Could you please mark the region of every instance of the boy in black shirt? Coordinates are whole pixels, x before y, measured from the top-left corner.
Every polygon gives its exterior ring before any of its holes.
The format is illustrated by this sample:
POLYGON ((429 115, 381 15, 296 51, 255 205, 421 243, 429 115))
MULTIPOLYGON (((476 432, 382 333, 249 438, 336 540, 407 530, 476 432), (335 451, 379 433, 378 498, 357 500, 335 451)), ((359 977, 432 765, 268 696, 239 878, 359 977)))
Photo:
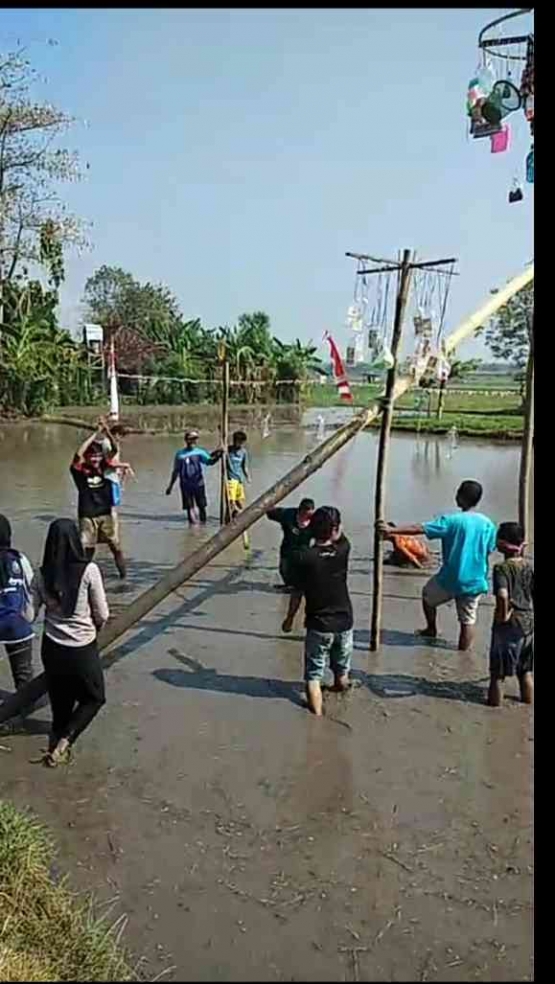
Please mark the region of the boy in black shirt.
POLYGON ((310 528, 310 524, 315 508, 314 500, 305 497, 300 503, 298 508, 275 508, 268 511, 267 518, 272 521, 279 523, 283 532, 283 538, 280 547, 280 558, 279 571, 286 589, 290 590, 294 589, 294 569, 296 556, 301 549, 309 545, 312 535, 310 528))
POLYGON ((532 567, 522 555, 524 544, 524 535, 519 523, 506 522, 499 526, 497 537, 497 548, 505 557, 505 562, 495 565, 493 572, 493 587, 496 603, 490 653, 490 683, 487 702, 491 706, 500 706, 503 698, 503 682, 506 676, 518 676, 522 703, 533 703, 534 596, 534 572, 532 567))
POLYGON ((353 646, 353 613, 347 585, 347 578, 350 543, 341 530, 341 515, 335 507, 321 507, 314 513, 311 523, 311 532, 316 544, 301 551, 295 563, 295 579, 299 592, 292 595, 288 615, 283 627, 284 631, 290 631, 303 594, 305 601, 305 625, 307 630, 305 642, 305 674, 306 692, 309 709, 317 716, 323 715, 322 684, 328 658, 334 678, 335 690, 346 690, 349 684, 349 676, 353 646))

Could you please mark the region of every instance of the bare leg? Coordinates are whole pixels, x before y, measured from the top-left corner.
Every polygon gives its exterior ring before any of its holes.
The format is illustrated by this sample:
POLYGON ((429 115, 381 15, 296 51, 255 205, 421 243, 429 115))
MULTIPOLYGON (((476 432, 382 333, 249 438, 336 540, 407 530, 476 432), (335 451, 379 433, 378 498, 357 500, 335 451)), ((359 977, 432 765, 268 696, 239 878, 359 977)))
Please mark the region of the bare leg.
POLYGON ((123 554, 121 550, 114 547, 110 546, 119 575, 121 579, 125 579, 127 574, 126 562, 123 554))
POLYGON ((492 707, 497 707, 501 706, 503 698, 503 688, 502 681, 494 677, 490 677, 490 682, 487 700, 488 705, 492 707))
POLYGON ((316 680, 314 681, 308 681, 306 685, 306 695, 309 708, 312 713, 316 716, 323 716, 323 701, 320 681, 316 680))
POLYGON ((287 614, 282 624, 282 631, 289 634, 292 630, 295 617, 300 607, 302 600, 302 594, 294 589, 290 596, 289 601, 287 614))
POLYGON ((428 605, 423 598, 422 605, 426 623, 426 629, 420 630, 418 634, 427 638, 437 638, 437 609, 428 605))
POLYGON ((527 672, 519 677, 519 681, 521 701, 526 704, 533 705, 534 683, 533 673, 527 672))
POLYGON ((472 649, 475 636, 475 626, 466 624, 461 624, 458 645, 458 650, 466 652, 472 649))

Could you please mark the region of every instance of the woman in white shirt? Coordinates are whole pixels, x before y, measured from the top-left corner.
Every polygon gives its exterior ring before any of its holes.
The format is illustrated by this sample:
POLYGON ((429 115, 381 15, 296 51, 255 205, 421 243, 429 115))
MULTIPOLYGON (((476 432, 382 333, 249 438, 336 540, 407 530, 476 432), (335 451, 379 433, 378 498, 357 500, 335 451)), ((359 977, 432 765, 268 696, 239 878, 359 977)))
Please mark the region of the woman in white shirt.
POLYGON ((87 561, 76 524, 70 519, 58 519, 49 526, 42 565, 33 583, 34 616, 45 605, 45 619, 41 653, 52 711, 52 727, 49 745, 44 761, 50 768, 69 760, 71 747, 105 703, 104 677, 97 645, 97 633, 110 616, 101 574, 97 565, 87 561))

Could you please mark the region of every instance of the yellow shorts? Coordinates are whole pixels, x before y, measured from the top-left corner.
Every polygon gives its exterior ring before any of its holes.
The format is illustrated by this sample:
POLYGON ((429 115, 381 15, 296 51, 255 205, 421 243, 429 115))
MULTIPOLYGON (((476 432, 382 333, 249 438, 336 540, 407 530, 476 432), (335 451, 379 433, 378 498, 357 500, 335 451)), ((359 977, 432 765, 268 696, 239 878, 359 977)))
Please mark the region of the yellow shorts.
POLYGON ((232 479, 227 482, 228 495, 230 504, 235 505, 244 506, 246 500, 244 487, 242 483, 236 479, 232 479))

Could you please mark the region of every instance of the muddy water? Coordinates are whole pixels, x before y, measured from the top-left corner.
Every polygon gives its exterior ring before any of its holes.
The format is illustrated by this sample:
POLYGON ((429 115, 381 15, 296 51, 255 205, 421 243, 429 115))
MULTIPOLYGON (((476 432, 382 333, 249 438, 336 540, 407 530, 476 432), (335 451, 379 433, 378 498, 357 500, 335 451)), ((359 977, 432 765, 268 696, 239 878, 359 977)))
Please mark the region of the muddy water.
MULTIPOLYGON (((278 535, 266 520, 253 529, 251 558, 236 544, 152 614, 114 650, 107 676, 109 704, 82 741, 75 765, 67 774, 46 772, 28 763, 43 742, 49 712, 37 711, 33 733, 2 738, 2 793, 35 809, 53 828, 75 883, 92 888, 128 916, 127 940, 151 977, 165 970, 179 980, 531 980, 531 777, 533 738, 530 712, 511 699, 500 712, 483 707, 490 605, 481 606, 477 654, 461 657, 453 648, 456 625, 451 609, 441 616, 444 639, 432 648, 419 645, 412 632, 419 623, 420 575, 386 572, 384 642, 380 655, 368 657, 367 646, 369 599, 369 505, 375 465, 376 436, 361 435, 308 482, 301 492, 340 507, 353 545, 351 587, 356 617, 355 689, 345 698, 328 697, 326 719, 315 722, 300 705, 301 633, 285 638, 278 631, 286 601, 275 591, 278 535)), ((388 511, 394 521, 418 520, 450 507, 454 488, 462 478, 479 478, 486 490, 483 509, 496 521, 515 517, 518 448, 464 442, 454 451, 445 440, 420 441, 404 436, 392 439, 388 511)), ((128 586, 116 583, 108 557, 102 560, 114 613, 214 530, 185 530, 176 499, 163 496, 175 439, 146 437, 127 440, 125 454, 136 468, 138 481, 126 489, 122 518, 125 547, 132 563, 128 586)), ((77 432, 52 426, 5 429, 0 435, 3 475, 0 509, 12 518, 17 545, 37 561, 49 519, 73 513, 75 496, 66 470, 77 432)), ((314 431, 281 431, 252 443, 253 496, 290 468, 315 442, 314 431)), ((212 515, 217 513, 217 468, 207 474, 212 515)), ((0 685, 10 686, 5 666, 0 667, 0 685)))

